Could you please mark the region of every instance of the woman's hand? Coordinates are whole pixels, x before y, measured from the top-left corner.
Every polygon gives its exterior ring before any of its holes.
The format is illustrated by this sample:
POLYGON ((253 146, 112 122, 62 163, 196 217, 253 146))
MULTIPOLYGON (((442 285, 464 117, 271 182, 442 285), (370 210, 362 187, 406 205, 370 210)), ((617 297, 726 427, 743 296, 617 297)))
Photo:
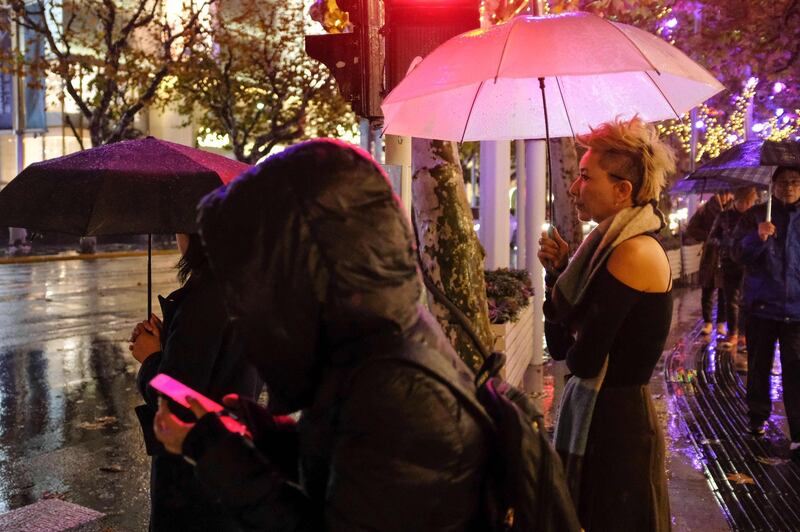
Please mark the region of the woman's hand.
MULTIPOLYGON (((159 408, 154 419, 154 430, 156 439, 162 443, 167 451, 173 454, 182 454, 183 443, 190 430, 194 427, 194 423, 185 423, 178 418, 170 411, 166 400, 159 398, 159 408)), ((201 406, 194 401, 187 398, 193 412, 198 418, 207 413, 201 406)))
MULTIPOLYGON (((138 322, 131 332, 131 337, 127 340, 133 344, 142 332, 153 332, 157 329, 160 334, 163 327, 160 319, 154 314, 150 314, 150 319, 138 322)), ((129 348, 133 351, 133 346, 129 348)))
POLYGON ((133 330, 136 334, 135 339, 129 347, 134 357, 139 363, 143 363, 148 357, 162 349, 161 340, 161 322, 155 316, 151 316, 151 320, 142 322, 133 330), (138 333, 136 329, 140 329, 138 333))
POLYGON ((134 343, 138 337, 141 333, 147 331, 152 332, 154 328, 161 332, 162 330, 162 322, 155 314, 151 314, 150 319, 138 323, 134 328, 129 339, 129 343, 134 343))
POLYGON ((555 273, 562 271, 566 267, 568 259, 569 247, 566 241, 562 238, 557 229, 553 226, 553 239, 548 236, 547 231, 543 231, 539 240, 539 249, 537 256, 542 264, 548 272, 555 273))

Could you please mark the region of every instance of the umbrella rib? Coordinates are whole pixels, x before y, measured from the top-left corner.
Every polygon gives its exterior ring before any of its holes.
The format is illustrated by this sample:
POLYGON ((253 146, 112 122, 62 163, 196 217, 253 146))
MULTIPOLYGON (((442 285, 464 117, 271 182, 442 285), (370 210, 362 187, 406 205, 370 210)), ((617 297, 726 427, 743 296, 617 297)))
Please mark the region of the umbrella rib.
POLYGON ((625 37, 630 43, 639 53, 647 62, 657 74, 661 74, 659 70, 652 62, 642 51, 634 41, 622 30, 615 24, 604 17, 599 17, 604 21, 609 24, 625 37))
POLYGON ((670 107, 676 118, 676 119, 681 120, 681 116, 679 115, 667 96, 653 78, 649 72, 645 72, 645 73, 656 88, 670 107))
POLYGON ((564 110, 571 132, 573 139, 575 138, 574 128, 573 128, 570 116, 569 115, 568 107, 565 100, 560 80, 558 76, 555 76, 556 83, 558 88, 564 110))
POLYGON ((473 110, 478 96, 483 85, 486 81, 482 81, 479 85, 471 104, 465 123, 464 129, 461 138, 461 142, 463 143, 471 116, 473 110))
POLYGON ((501 68, 502 62, 504 58, 510 36, 512 32, 514 27, 518 22, 521 18, 515 17, 512 21, 507 34, 498 64, 498 65, 494 79, 495 84, 499 77, 499 73, 501 68))

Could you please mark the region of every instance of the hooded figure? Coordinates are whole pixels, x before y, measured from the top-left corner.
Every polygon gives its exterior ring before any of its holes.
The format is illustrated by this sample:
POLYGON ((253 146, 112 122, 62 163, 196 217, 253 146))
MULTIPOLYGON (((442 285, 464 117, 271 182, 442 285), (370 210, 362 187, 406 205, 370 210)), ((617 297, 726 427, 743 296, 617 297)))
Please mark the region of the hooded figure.
POLYGON ((332 140, 314 140, 294 146, 269 159, 203 201, 200 214, 201 231, 212 268, 221 283, 228 310, 241 327, 249 357, 268 386, 268 411, 244 403, 242 412, 253 436, 252 441, 226 431, 216 415, 204 415, 183 440, 182 453, 195 463, 198 476, 249 528, 263 530, 364 530, 432 531, 481 530, 481 490, 488 451, 484 430, 447 387, 421 369, 394 359, 380 359, 386 353, 422 352, 427 363, 474 393, 472 377, 430 315, 419 304, 421 292, 409 224, 382 170, 361 150, 332 140), (272 416, 303 411, 296 426, 272 416))

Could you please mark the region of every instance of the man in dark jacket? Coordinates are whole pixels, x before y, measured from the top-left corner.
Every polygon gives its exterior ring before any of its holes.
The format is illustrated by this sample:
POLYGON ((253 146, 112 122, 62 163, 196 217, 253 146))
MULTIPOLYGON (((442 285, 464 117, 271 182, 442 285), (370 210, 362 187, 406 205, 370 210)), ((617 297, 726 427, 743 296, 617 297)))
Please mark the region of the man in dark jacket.
POLYGON ((258 410, 248 403, 238 404, 252 434, 252 440, 227 432, 216 415, 203 415, 195 425, 182 423, 162 407, 156 419, 156 434, 168 449, 195 463, 198 477, 250 530, 339 530, 456 531, 481 529, 481 494, 488 449, 484 430, 448 387, 423 370, 396 359, 380 359, 385 354, 421 353, 427 364, 473 394, 472 377, 429 314, 419 304, 421 292, 409 224, 382 171, 364 152, 336 141, 318 140, 297 145, 272 158, 204 200, 200 216, 201 230, 213 271, 223 284, 227 305, 246 338, 249 356, 268 386, 269 411, 258 410), (272 417, 302 410, 297 426, 272 417))
POLYGON ((745 266, 744 300, 748 315, 747 332, 748 365, 747 396, 751 432, 757 435, 764 434, 764 423, 771 413, 770 380, 776 341, 780 344, 784 404, 789 426, 793 459, 800 460, 800 208, 800 169, 778 168, 773 177, 772 221, 766 221, 766 204, 757 205, 748 211, 735 230, 735 252, 739 261, 745 266))
POLYGON ((710 334, 712 330, 712 314, 714 290, 717 289, 717 332, 725 335, 726 310, 725 295, 723 290, 719 260, 718 246, 708 239, 709 234, 716 218, 727 206, 731 198, 731 194, 726 192, 714 194, 708 201, 701 205, 688 222, 686 229, 686 235, 695 241, 703 243, 699 275, 701 287, 701 306, 704 323, 701 333, 710 334))

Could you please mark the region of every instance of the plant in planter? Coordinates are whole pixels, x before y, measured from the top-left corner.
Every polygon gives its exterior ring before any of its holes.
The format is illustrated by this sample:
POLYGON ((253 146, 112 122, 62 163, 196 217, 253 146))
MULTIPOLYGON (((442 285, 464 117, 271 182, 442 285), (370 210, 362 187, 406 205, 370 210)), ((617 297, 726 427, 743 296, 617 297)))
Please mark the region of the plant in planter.
POLYGON ((490 323, 499 324, 510 322, 516 322, 519 318, 520 312, 530 305, 530 299, 533 295, 533 290, 529 272, 525 270, 514 270, 505 268, 485 272, 490 323))
POLYGON ((532 356, 534 339, 533 330, 533 312, 531 301, 533 289, 529 274, 526 270, 510 270, 504 268, 485 272, 489 313, 494 340, 493 349, 506 355, 505 377, 512 385, 519 385, 532 356))

